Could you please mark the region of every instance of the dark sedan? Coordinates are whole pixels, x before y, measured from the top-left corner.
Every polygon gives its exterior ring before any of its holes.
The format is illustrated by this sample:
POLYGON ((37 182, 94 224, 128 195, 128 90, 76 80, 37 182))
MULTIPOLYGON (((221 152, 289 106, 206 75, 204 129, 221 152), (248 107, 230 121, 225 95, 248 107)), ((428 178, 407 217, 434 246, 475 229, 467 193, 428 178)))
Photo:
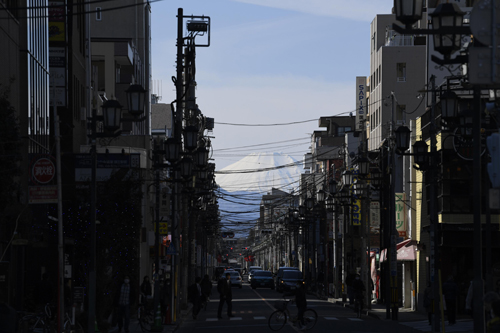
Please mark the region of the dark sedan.
POLYGON ((288 291, 295 290, 297 286, 297 282, 302 281, 303 279, 302 272, 295 270, 288 270, 283 272, 283 275, 280 281, 279 290, 282 291, 288 291))
POLYGON ((251 285, 252 289, 256 289, 258 287, 265 287, 273 289, 275 288, 274 280, 273 277, 272 272, 268 271, 260 270, 258 270, 253 272, 253 276, 251 280, 251 285))

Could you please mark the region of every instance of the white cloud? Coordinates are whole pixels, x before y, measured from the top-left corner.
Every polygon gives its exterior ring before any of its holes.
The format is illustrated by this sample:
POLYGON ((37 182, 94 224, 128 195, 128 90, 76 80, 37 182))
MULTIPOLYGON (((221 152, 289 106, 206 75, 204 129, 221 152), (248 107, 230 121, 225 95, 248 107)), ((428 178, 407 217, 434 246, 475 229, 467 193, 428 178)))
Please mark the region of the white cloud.
POLYGON ((392 8, 392 1, 388 0, 353 0, 351 1, 339 0, 255 0, 231 0, 236 2, 269 7, 300 12, 321 16, 340 17, 353 20, 370 22, 376 13, 390 13, 392 8))

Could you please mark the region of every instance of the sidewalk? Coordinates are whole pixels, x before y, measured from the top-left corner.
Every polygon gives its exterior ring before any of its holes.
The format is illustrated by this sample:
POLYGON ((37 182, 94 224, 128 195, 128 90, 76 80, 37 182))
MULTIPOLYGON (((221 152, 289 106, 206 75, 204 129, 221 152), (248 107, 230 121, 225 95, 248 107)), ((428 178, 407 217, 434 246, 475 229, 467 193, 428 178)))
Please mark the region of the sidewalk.
MULTIPOLYGON (((432 328, 428 323, 428 319, 427 314, 412 310, 409 308, 398 308, 397 321, 403 325, 425 332, 431 332, 432 328)), ((462 315, 457 315, 457 323, 454 325, 449 325, 445 315, 445 332, 473 332, 473 322, 470 316, 462 315)), ((388 314, 391 315, 387 319, 387 312, 385 304, 371 304, 371 309, 364 310, 366 315, 383 320, 392 320, 392 312, 388 314)), ((347 307, 354 309, 354 306, 349 304, 348 302, 344 303, 342 299, 328 298, 328 301, 337 305, 347 307)))
MULTIPOLYGON (((427 314, 414 311, 408 308, 399 308, 398 312, 398 316, 397 320, 400 322, 413 321, 427 321, 427 314)), ((364 309, 365 314, 382 320, 388 320, 386 313, 386 308, 385 304, 371 304, 371 309, 364 309)), ((349 304, 349 302, 343 303, 341 298, 328 298, 328 302, 334 303, 341 306, 348 307, 354 309, 354 306, 349 304)), ((392 313, 389 314, 392 316, 392 313)), ((389 319, 392 320, 392 318, 389 319)))

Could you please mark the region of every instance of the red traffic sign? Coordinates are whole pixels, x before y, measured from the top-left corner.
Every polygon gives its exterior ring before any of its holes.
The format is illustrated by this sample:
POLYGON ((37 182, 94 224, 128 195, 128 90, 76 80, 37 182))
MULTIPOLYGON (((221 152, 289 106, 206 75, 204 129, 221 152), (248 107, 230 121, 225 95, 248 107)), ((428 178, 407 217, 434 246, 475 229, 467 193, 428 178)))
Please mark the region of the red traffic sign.
POLYGON ((54 178, 55 174, 55 166, 53 162, 48 158, 40 158, 36 160, 32 167, 32 179, 36 182, 43 184, 49 183, 54 178))

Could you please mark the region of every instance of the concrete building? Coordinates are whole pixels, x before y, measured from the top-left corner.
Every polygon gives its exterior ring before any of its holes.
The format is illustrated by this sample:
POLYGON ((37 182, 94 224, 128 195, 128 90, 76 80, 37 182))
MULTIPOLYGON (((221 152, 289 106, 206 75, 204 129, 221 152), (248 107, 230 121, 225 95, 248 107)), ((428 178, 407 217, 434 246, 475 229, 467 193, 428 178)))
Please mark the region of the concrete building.
MULTIPOLYGON (((368 150, 372 152, 379 152, 384 143, 389 141, 394 135, 394 131, 400 126, 414 127, 414 120, 420 117, 425 110, 426 91, 426 61, 427 57, 426 36, 410 35, 401 35, 392 30, 392 24, 396 22, 395 15, 391 14, 376 15, 371 24, 370 67, 368 104, 368 120, 366 124, 366 130, 368 141, 368 150)), ((414 222, 414 210, 411 205, 411 196, 415 194, 414 187, 415 172, 411 167, 411 157, 396 156, 396 170, 395 192, 400 193, 404 199, 401 203, 405 218, 402 227, 398 229, 399 234, 398 243, 408 239, 416 239, 416 230, 414 222)), ((400 306, 411 307, 414 303, 412 291, 416 277, 416 270, 415 261, 406 261, 398 260, 398 288, 400 292, 400 306)), ((419 139, 413 136, 411 142, 419 139)))

